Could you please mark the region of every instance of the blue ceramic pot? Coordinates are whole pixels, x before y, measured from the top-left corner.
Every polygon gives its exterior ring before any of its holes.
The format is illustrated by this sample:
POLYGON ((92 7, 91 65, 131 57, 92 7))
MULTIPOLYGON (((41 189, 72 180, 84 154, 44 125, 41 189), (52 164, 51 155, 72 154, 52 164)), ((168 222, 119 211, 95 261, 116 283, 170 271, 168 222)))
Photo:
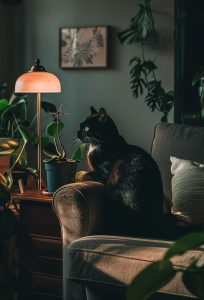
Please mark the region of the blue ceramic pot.
POLYGON ((60 187, 64 185, 69 183, 74 182, 75 176, 75 174, 77 170, 77 166, 78 162, 74 160, 66 160, 68 161, 63 161, 45 162, 45 168, 47 176, 47 189, 50 193, 54 192, 60 187))

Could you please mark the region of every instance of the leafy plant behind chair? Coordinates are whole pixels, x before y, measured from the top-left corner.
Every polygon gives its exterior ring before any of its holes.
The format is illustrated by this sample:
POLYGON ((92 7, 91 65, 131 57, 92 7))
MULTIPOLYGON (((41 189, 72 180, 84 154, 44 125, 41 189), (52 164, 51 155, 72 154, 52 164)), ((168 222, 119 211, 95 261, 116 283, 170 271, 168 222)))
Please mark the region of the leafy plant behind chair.
POLYGON ((121 44, 127 43, 130 44, 136 43, 140 43, 141 47, 141 54, 142 58, 136 56, 131 59, 129 63, 131 67, 130 72, 131 81, 130 82, 130 87, 132 92, 132 96, 136 98, 146 92, 145 101, 150 109, 153 111, 157 110, 164 113, 160 121, 167 122, 168 118, 168 114, 173 107, 174 91, 166 91, 162 86, 162 82, 156 78, 156 74, 155 71, 157 68, 155 64, 152 60, 146 60, 145 57, 144 48, 145 44, 150 44, 155 52, 157 47, 158 38, 155 30, 154 21, 150 4, 150 0, 145 0, 145 5, 139 4, 139 10, 137 15, 131 19, 131 23, 128 28, 118 33, 118 37, 121 44))

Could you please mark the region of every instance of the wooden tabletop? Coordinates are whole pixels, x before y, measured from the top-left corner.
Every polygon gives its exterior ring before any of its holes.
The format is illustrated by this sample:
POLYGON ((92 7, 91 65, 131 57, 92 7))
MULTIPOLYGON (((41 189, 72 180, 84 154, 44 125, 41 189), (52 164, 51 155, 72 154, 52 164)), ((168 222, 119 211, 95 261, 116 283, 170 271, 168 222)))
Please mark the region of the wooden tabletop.
POLYGON ((16 193, 12 195, 12 199, 17 200, 25 200, 36 201, 47 202, 51 202, 52 200, 52 196, 49 194, 42 194, 44 193, 40 190, 27 190, 23 193, 16 193))

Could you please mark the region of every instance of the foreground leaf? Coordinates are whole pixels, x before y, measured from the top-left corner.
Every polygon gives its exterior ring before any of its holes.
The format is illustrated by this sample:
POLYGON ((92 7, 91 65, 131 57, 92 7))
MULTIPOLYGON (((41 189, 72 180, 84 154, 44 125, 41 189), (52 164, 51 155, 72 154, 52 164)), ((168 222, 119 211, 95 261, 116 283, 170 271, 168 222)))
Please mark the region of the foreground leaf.
POLYGON ((197 297, 202 300, 204 300, 204 266, 200 267, 198 267, 196 266, 197 262, 197 260, 193 262, 185 271, 183 275, 183 281, 185 285, 190 292, 197 297))
POLYGON ((170 261, 168 260, 164 260, 166 261, 158 261, 151 264, 149 266, 136 276, 131 284, 128 288, 127 293, 127 300, 145 300, 149 297, 155 292, 172 280, 176 273, 170 261))
POLYGON ((175 255, 181 255, 187 251, 193 248, 196 248, 204 244, 204 232, 194 232, 196 233, 191 233, 184 236, 179 239, 169 248, 164 257, 164 259, 168 259, 175 255))

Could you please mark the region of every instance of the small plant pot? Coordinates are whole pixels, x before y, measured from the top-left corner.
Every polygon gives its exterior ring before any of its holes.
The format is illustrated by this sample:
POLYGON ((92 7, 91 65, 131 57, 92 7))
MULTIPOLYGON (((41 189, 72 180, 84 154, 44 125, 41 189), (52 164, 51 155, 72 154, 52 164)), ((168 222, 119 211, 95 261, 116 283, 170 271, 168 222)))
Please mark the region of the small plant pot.
POLYGON ((77 170, 78 161, 72 160, 69 160, 65 161, 45 162, 45 167, 47 178, 47 188, 48 192, 52 193, 54 192, 60 187, 64 185, 69 183, 74 182, 75 174, 77 170))

